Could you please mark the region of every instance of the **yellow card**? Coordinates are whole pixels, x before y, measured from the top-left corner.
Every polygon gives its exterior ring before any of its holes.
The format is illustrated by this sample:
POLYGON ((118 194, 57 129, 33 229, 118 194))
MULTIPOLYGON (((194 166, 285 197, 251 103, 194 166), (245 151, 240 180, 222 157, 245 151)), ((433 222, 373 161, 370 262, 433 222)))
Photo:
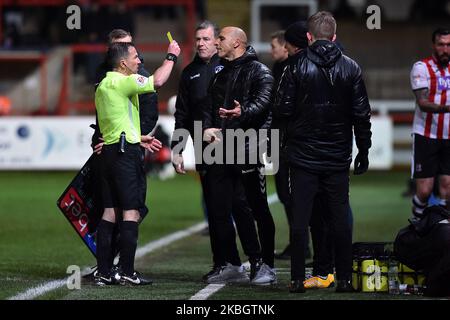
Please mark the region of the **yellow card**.
POLYGON ((171 31, 167 32, 167 37, 169 41, 170 44, 173 40, 172 36, 170 32, 171 31))

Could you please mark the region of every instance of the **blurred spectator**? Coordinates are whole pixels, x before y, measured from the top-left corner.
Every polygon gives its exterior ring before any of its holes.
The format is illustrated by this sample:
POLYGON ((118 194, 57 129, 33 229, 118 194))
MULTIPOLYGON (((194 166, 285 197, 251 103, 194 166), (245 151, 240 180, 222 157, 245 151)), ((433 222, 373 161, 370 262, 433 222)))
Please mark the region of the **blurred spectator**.
POLYGON ((428 20, 445 19, 450 19, 450 1, 446 0, 442 0, 426 1, 416 0, 412 7, 410 15, 413 20, 418 21, 428 20))
POLYGON ((108 31, 114 29, 119 29, 128 30, 131 34, 135 35, 135 27, 133 14, 131 10, 126 6, 126 1, 121 1, 110 7, 109 14, 110 15, 108 19, 109 21, 109 25, 104 31, 99 33, 102 37, 107 35, 108 31))
POLYGON ((20 28, 23 23, 23 13, 15 7, 11 7, 13 8, 5 9, 4 18, 5 25, 4 28, 4 38, 3 47, 6 49, 12 49, 21 45, 21 39, 20 28))
POLYGON ((9 115, 11 110, 11 100, 6 96, 0 96, 0 116, 2 116, 9 115))
POLYGON ((205 20, 207 16, 207 12, 206 1, 204 0, 196 0, 195 2, 195 6, 198 19, 201 20, 205 20))
MULTIPOLYGON (((106 28, 108 28, 107 21, 112 17, 105 16, 99 5, 93 2, 89 7, 83 8, 83 22, 84 26, 82 27, 83 33, 88 37, 84 39, 84 42, 91 44, 103 44, 107 33, 106 28)), ((92 84, 96 83, 96 73, 97 67, 103 62, 103 53, 99 52, 88 52, 84 54, 84 60, 82 57, 83 64, 86 68, 86 74, 88 82, 92 84)))

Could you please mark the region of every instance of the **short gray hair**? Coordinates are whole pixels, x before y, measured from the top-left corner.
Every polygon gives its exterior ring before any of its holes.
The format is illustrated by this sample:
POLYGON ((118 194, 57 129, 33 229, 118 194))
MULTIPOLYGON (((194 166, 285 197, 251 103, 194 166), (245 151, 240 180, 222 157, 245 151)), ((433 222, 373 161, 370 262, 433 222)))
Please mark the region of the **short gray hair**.
POLYGON ((196 33, 198 30, 202 30, 207 29, 211 27, 213 29, 215 38, 218 38, 220 31, 219 27, 214 23, 208 20, 206 20, 198 24, 198 25, 195 30, 196 33))
POLYGON ((316 40, 323 39, 331 40, 336 32, 337 25, 336 21, 331 13, 326 11, 320 11, 308 18, 308 28, 309 32, 313 35, 316 40))

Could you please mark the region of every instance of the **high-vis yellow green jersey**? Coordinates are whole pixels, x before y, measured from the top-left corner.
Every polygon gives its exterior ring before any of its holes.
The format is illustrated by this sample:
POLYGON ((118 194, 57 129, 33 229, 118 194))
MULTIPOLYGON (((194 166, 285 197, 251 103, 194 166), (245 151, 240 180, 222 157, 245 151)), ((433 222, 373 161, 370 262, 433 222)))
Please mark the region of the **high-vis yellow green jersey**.
POLYGON ((130 143, 139 143, 141 139, 139 111, 139 102, 138 95, 143 93, 154 92, 154 88, 153 75, 148 78, 137 74, 127 76, 115 71, 106 73, 106 77, 102 80, 97 88, 95 95, 95 102, 99 126, 105 143, 107 145, 119 142, 121 132, 125 132, 126 136, 126 140, 130 143))

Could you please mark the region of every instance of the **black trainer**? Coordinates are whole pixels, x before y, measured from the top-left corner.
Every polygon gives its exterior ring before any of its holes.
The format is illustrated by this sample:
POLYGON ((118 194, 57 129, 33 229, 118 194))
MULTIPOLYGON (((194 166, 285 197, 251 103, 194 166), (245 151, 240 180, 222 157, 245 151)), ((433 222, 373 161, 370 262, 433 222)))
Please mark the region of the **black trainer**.
POLYGON ((291 280, 289 287, 289 292, 292 293, 305 293, 306 289, 305 291, 304 285, 302 280, 291 280))
POLYGON ((116 283, 112 277, 110 276, 105 276, 99 273, 100 272, 95 272, 94 275, 94 283, 99 286, 101 286, 112 285, 116 283))
POLYGON ((218 266, 214 265, 210 271, 206 274, 202 276, 202 281, 207 282, 208 279, 212 276, 218 275, 221 269, 221 266, 218 266))
POLYGON ((120 283, 121 276, 122 272, 121 267, 118 265, 114 265, 111 270, 111 276, 116 283, 120 283))
POLYGON ((352 285, 351 280, 337 280, 336 285, 336 292, 339 293, 350 293, 355 291, 352 285))
POLYGON ((150 279, 147 279, 145 278, 139 273, 135 271, 131 276, 123 274, 121 274, 120 279, 120 284, 123 285, 129 284, 134 285, 150 285, 154 282, 150 279))

